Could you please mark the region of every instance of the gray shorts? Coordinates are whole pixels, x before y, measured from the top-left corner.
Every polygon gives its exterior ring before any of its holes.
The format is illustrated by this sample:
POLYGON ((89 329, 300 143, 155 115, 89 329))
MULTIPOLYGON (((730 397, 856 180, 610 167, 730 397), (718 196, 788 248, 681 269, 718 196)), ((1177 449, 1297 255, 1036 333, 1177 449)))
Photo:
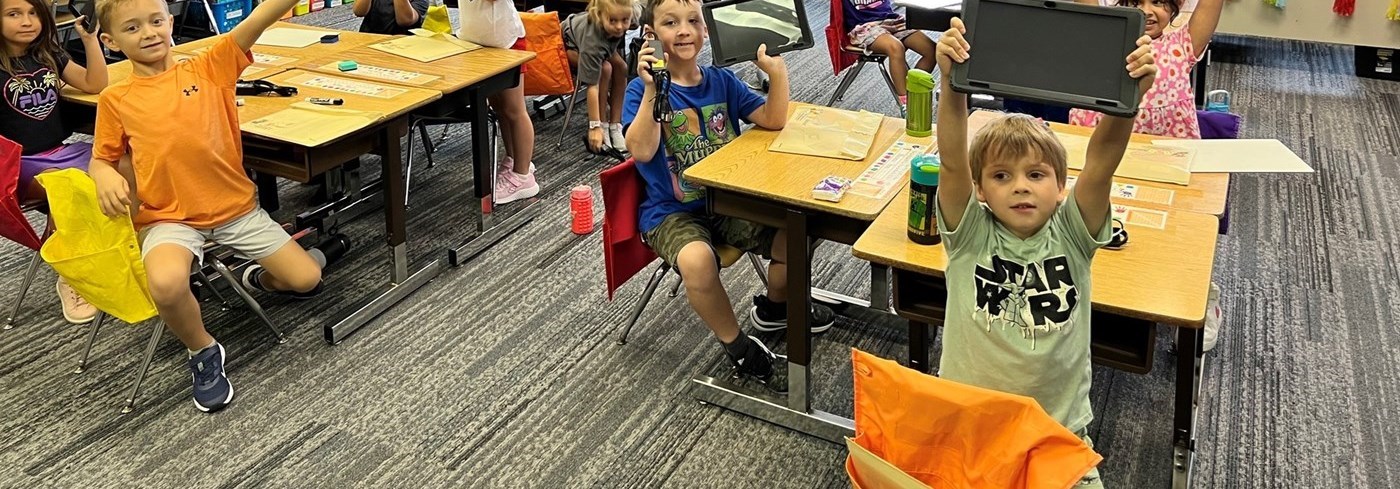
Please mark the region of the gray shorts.
POLYGON ((202 267, 203 247, 208 240, 230 248, 252 260, 259 260, 270 256, 291 240, 291 236, 260 207, 213 229, 197 229, 181 223, 166 222, 149 225, 140 232, 140 237, 143 260, 149 251, 162 244, 174 244, 188 249, 193 255, 202 267))

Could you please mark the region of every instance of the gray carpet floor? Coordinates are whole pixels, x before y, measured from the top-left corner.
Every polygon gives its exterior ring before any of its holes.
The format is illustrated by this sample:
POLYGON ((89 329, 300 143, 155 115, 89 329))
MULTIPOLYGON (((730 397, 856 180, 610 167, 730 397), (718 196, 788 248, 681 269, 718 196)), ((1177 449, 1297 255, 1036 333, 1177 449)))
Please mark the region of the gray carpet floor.
MULTIPOLYGON (((19 327, 0 334, 0 487, 845 487, 844 448, 691 400, 683 391, 692 374, 724 372, 720 351, 683 299, 657 294, 625 347, 612 341, 645 280, 630 281, 612 303, 605 298, 599 233, 577 238, 568 231, 568 188, 591 183, 609 162, 582 152, 576 120, 563 150, 552 147, 562 121, 537 117, 542 215, 472 262, 444 274, 338 347, 322 343, 319 328, 341 308, 374 288, 386 272, 382 223, 373 215, 345 227, 357 244, 348 259, 327 271, 327 295, 309 303, 263 298, 272 316, 292 332, 290 342, 277 346, 246 310, 204 309, 209 329, 227 346, 238 398, 232 408, 212 416, 192 407, 181 346, 166 335, 134 413, 118 414, 148 330, 121 325, 104 327, 87 373, 72 373, 86 329, 63 322, 46 266, 25 302, 19 327)), ((1222 37, 1210 75, 1210 87, 1230 89, 1248 137, 1279 138, 1319 171, 1305 175, 1239 175, 1232 184, 1230 234, 1219 241, 1215 278, 1223 287, 1226 324, 1206 375, 1194 481, 1198 487, 1400 488, 1400 346, 1400 229, 1400 84, 1352 77, 1350 47, 1222 37)), ((1091 433, 1104 457, 1103 474, 1110 487, 1164 487, 1168 484, 1173 362, 1162 333, 1154 372, 1144 376, 1096 368, 1091 433)), ((410 221, 410 253, 417 259, 438 259, 472 227, 466 127, 453 126, 436 154, 437 166, 416 170, 410 221)), ((900 320, 859 312, 843 319, 816 343, 816 407, 850 415, 849 347, 903 360, 906 356, 900 320)), ((813 262, 816 285, 860 297, 868 290, 866 267, 843 246, 827 244, 813 262)), ((796 100, 824 102, 836 84, 823 48, 786 55, 796 100)), ((878 74, 864 73, 841 106, 893 112, 878 74)), ((0 269, 7 277, 0 304, 12 302, 28 253, 0 244, 0 269)), ((761 289, 751 270, 734 266, 724 276, 737 310, 761 289)), ((295 21, 351 29, 359 23, 342 6, 295 21)), ((284 183, 282 220, 310 201, 310 188, 284 183)), ((809 18, 824 25, 827 3, 808 1, 809 18)))

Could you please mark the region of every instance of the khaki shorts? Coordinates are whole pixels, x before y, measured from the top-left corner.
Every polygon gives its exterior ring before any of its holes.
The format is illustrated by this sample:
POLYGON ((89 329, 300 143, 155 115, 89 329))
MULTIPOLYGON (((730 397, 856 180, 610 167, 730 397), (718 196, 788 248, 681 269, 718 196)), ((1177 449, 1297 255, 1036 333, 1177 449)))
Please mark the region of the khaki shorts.
POLYGON ((651 230, 643 233, 643 240, 668 264, 674 267, 680 251, 691 242, 700 241, 707 243, 713 249, 719 245, 729 245, 746 252, 756 253, 766 258, 771 258, 771 251, 776 229, 748 221, 730 217, 679 212, 667 216, 663 221, 651 230))
POLYGON ((208 240, 223 245, 253 260, 259 260, 270 256, 291 240, 290 235, 260 207, 213 229, 197 229, 181 223, 165 222, 151 225, 141 230, 140 237, 143 260, 149 251, 162 244, 175 244, 190 251, 202 267, 203 246, 208 240))

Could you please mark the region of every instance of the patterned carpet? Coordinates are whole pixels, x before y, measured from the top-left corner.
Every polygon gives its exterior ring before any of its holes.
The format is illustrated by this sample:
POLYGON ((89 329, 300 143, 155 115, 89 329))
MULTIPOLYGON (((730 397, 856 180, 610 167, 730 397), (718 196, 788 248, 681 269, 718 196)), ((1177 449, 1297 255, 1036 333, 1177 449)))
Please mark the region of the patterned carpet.
MULTIPOLYGON (((682 393, 694 373, 723 371, 720 351, 683 299, 656 294, 626 346, 615 345, 614 335, 641 291, 644 279, 632 280, 611 304, 605 299, 599 234, 577 237, 568 232, 568 188, 592 183, 608 162, 580 151, 577 120, 563 150, 552 147, 562 118, 537 119, 541 216, 474 261, 447 272, 340 346, 326 346, 319 328, 344 306, 378 285, 386 270, 382 226, 376 213, 346 227, 356 244, 348 259, 327 271, 327 296, 307 303, 264 298, 271 316, 292 332, 290 342, 277 346, 245 310, 221 311, 206 302, 207 327, 227 346, 238 400, 216 416, 193 409, 180 344, 165 336, 134 414, 118 414, 148 330, 117 325, 104 328, 86 374, 72 374, 86 329, 63 322, 47 266, 26 299, 18 327, 0 335, 0 487, 846 487, 842 447, 698 403, 682 393)), ((1218 40, 1209 86, 1231 90, 1247 137, 1279 138, 1319 171, 1308 175, 1239 175, 1232 186, 1230 235, 1221 238, 1215 266, 1227 319, 1205 380, 1195 479, 1196 487, 1400 488, 1400 307, 1400 199, 1400 84, 1352 77, 1350 47, 1226 37, 1218 40)), ((1169 481, 1172 372, 1163 334, 1154 373, 1143 376, 1096 368, 1093 435, 1109 487, 1165 487, 1169 481)), ((437 260, 472 227, 466 126, 452 126, 436 155, 437 167, 416 169, 409 229, 412 257, 437 260)), ((850 415, 848 347, 903 360, 905 337, 886 328, 896 319, 861 315, 843 319, 817 342, 815 407, 850 415)), ((812 271, 817 285, 859 297, 868 289, 866 267, 841 245, 822 246, 812 271)), ((795 100, 824 102, 836 84, 823 48, 787 54, 795 100)), ((880 76, 865 72, 841 106, 892 112, 880 76)), ((29 255, 6 243, 0 251, 0 269, 8 278, 0 304, 10 304, 29 255)), ((749 269, 740 266, 725 272, 736 309, 761 289, 749 269)), ((358 26, 344 6, 295 20, 343 29, 358 26)), ((309 201, 312 188, 283 183, 284 220, 309 201)), ((825 1, 806 5, 818 37, 827 17, 825 1)), ((375 158, 364 158, 372 177, 375 158)))

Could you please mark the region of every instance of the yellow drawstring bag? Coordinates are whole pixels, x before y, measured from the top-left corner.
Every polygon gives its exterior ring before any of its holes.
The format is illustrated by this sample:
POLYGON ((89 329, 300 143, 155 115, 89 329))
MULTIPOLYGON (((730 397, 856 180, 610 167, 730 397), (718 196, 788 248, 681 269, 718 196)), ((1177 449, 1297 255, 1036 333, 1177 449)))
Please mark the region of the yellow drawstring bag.
POLYGON ((94 182, 87 174, 75 169, 66 169, 55 172, 41 173, 36 177, 48 195, 55 232, 42 246, 40 254, 77 293, 97 308, 130 324, 139 323, 158 314, 149 290, 135 230, 129 216, 108 217, 100 211, 94 182))
POLYGON ((451 34, 453 31, 447 7, 441 2, 435 1, 427 10, 422 23, 422 28, 436 33, 451 34))

